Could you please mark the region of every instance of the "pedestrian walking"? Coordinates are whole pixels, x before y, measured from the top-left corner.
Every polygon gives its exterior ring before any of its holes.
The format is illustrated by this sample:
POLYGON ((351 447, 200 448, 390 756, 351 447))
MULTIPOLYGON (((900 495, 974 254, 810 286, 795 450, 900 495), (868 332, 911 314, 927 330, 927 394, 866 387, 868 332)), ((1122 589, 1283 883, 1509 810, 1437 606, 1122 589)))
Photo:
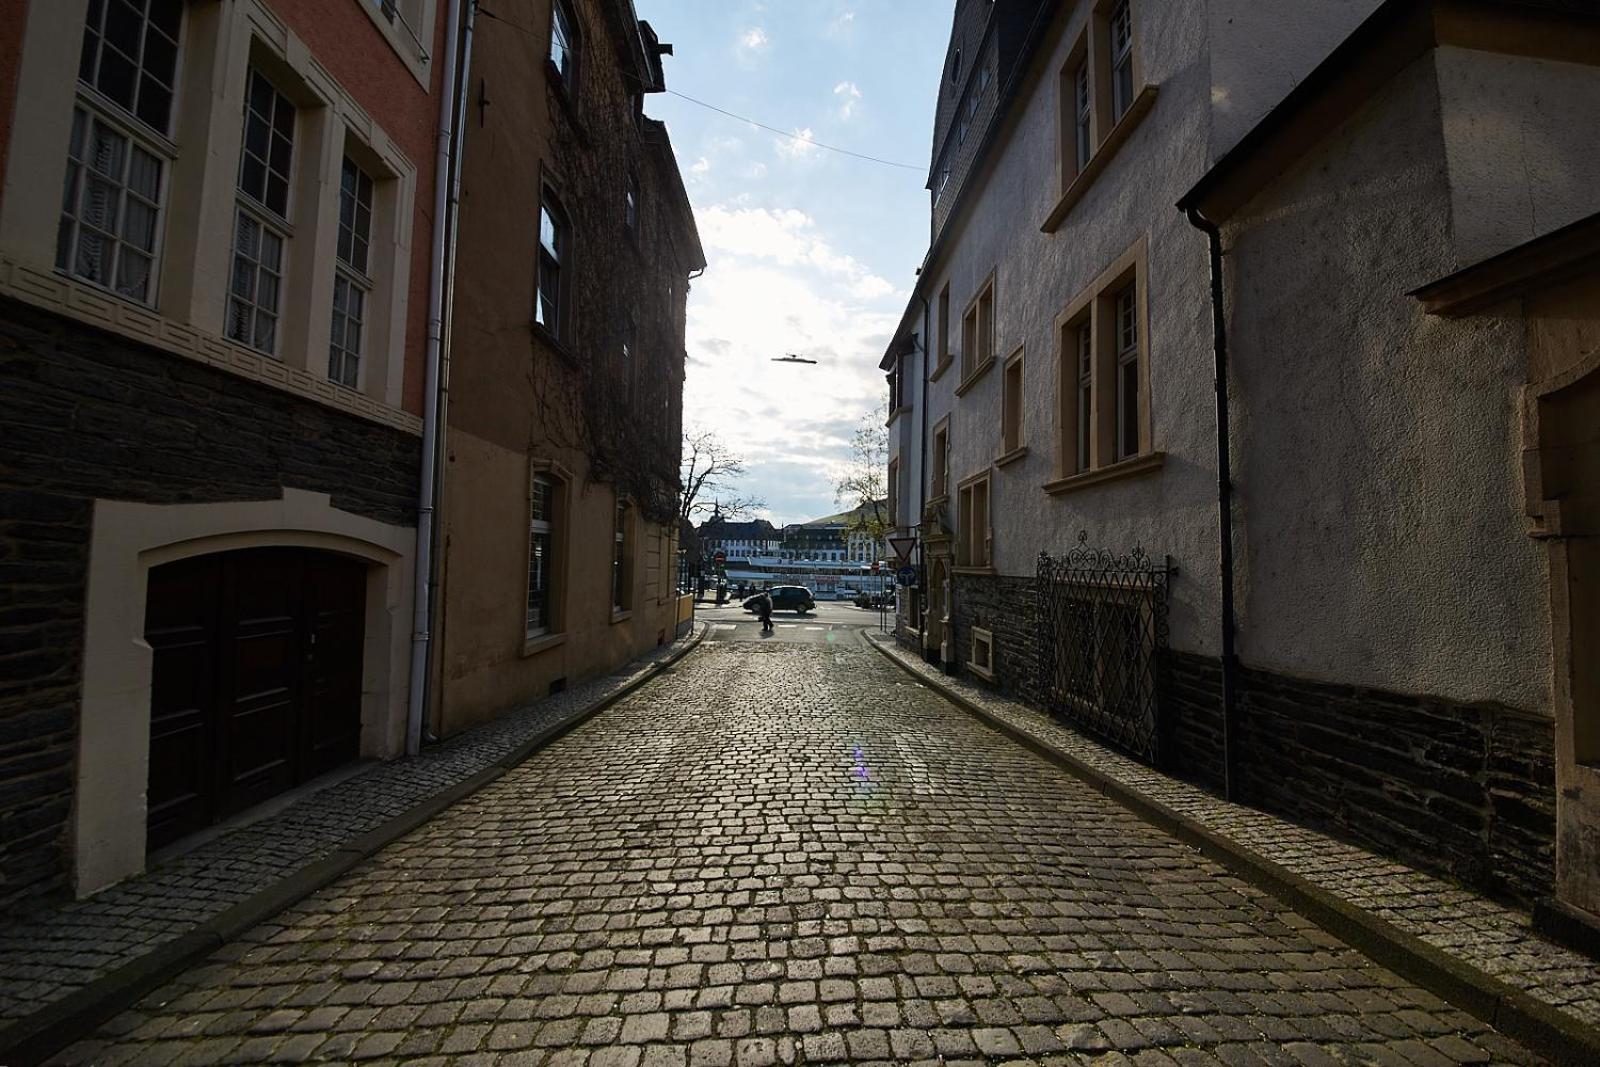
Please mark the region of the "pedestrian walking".
POLYGON ((774 627, 772 622, 773 602, 770 592, 765 590, 757 594, 755 608, 757 614, 761 621, 763 634, 774 632, 774 627))

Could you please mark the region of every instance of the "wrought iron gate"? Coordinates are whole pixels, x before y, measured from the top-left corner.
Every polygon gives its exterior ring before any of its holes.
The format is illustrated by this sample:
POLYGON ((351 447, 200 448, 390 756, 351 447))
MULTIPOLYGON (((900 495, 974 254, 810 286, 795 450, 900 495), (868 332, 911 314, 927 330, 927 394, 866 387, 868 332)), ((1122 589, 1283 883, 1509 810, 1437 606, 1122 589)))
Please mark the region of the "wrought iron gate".
POLYGON ((1089 547, 1085 532, 1076 547, 1058 558, 1042 552, 1037 565, 1037 600, 1040 617, 1039 693, 1046 708, 1145 762, 1155 765, 1159 757, 1159 714, 1162 664, 1168 636, 1168 581, 1176 572, 1167 556, 1158 563, 1137 548, 1125 556, 1089 547))

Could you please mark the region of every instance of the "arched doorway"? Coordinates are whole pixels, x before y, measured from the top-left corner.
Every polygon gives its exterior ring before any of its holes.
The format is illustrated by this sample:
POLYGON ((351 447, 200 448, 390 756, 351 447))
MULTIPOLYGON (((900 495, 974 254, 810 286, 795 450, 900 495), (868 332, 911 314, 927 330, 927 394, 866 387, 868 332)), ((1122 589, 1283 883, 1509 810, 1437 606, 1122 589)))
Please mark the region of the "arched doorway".
POLYGON ((147 804, 147 850, 157 849, 358 757, 360 750, 367 563, 335 553, 302 548, 251 548, 186 558, 150 569, 145 606, 144 637, 152 652, 150 738, 147 804))

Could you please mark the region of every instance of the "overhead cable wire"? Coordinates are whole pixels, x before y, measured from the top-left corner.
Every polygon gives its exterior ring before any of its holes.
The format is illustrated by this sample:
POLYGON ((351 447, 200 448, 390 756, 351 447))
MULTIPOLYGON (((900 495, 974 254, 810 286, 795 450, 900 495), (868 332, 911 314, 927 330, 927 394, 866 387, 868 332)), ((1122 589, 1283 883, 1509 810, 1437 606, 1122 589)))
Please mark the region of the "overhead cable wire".
MULTIPOLYGON (((815 148, 888 167, 917 171, 925 169, 919 165, 887 160, 818 141, 802 134, 785 130, 727 110, 718 106, 669 88, 666 93, 690 103, 779 136, 785 137, 815 148)), ((480 7, 478 14, 525 34, 536 41, 548 43, 548 36, 480 7)))

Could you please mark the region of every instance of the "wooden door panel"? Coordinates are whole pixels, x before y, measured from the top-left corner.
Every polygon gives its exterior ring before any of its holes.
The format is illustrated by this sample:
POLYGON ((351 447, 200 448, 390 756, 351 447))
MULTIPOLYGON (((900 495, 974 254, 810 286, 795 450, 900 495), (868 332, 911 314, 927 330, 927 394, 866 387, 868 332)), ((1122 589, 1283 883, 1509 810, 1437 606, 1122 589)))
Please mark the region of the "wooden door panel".
POLYGON ((145 637, 152 650, 151 726, 147 799, 147 847, 153 850, 210 824, 214 817, 214 724, 216 709, 216 586, 220 568, 217 558, 201 558, 152 569, 147 596, 145 637))
POLYGON ((360 745, 365 611, 367 567, 362 563, 338 557, 321 556, 308 564, 306 586, 307 616, 311 631, 311 654, 305 680, 306 777, 315 776, 358 757, 360 745))
POLYGON ((293 550, 264 549, 228 554, 229 580, 224 595, 224 638, 227 643, 227 700, 223 703, 225 752, 222 806, 227 814, 243 810, 298 782, 297 722, 305 642, 302 620, 303 553, 293 550))

